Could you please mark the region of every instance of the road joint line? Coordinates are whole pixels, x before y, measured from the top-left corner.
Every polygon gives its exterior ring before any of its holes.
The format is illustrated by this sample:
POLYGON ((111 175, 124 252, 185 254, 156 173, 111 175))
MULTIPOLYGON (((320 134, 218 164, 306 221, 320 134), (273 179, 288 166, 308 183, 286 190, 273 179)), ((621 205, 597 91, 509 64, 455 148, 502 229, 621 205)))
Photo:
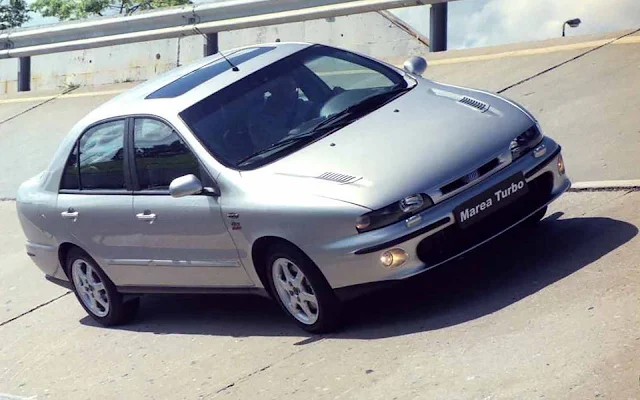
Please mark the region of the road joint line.
MULTIPOLYGON (((238 378, 232 382, 228 384, 217 390, 213 394, 213 398, 217 397, 223 394, 229 390, 237 386, 238 384, 243 383, 249 380, 253 377, 290 358, 295 356, 309 348, 309 346, 305 346, 300 349, 290 354, 279 360, 274 361, 268 364, 267 365, 238 378)), ((321 343, 326 337, 321 336, 319 340, 314 341, 312 344, 321 343)))
POLYGON ((22 115, 26 114, 31 111, 56 99, 60 98, 60 97, 77 89, 78 88, 72 88, 64 91, 60 94, 47 99, 28 108, 20 112, 1 121, 0 120, 0 125, 10 121, 21 116, 22 115))
POLYGON ((0 327, 2 327, 10 323, 19 319, 24 316, 29 314, 58 300, 72 293, 72 291, 68 291, 44 303, 38 305, 18 315, 0 323, 0 327))

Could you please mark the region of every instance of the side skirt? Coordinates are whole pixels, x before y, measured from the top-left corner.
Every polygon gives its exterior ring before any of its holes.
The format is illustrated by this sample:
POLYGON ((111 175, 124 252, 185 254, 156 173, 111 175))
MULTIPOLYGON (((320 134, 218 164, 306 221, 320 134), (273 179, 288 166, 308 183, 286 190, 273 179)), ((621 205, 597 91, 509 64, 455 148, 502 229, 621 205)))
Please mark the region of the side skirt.
POLYGON ((264 297, 270 298, 270 296, 264 288, 250 287, 183 287, 161 286, 118 286, 117 289, 120 293, 127 294, 245 294, 258 295, 264 297))

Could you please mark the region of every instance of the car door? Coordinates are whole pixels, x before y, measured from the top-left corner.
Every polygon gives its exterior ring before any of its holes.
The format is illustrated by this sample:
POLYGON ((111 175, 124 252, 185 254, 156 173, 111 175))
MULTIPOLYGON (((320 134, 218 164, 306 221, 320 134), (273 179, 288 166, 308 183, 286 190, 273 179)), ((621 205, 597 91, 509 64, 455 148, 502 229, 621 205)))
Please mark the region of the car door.
MULTIPOLYGON (((239 260, 238 253, 221 215, 219 197, 206 193, 178 198, 170 197, 169 186, 173 179, 189 174, 194 174, 206 185, 213 185, 213 181, 202 168, 198 160, 179 135, 169 125, 157 119, 144 117, 134 119, 131 126, 133 151, 132 158, 134 188, 133 205, 133 215, 138 225, 132 244, 130 258, 139 266, 131 269, 128 279, 130 285, 182 287, 236 287, 253 285, 239 260)), ((132 260, 123 260, 123 264, 130 264, 132 260)))
POLYGON ((110 264, 111 259, 124 259, 129 251, 131 232, 132 194, 129 180, 127 159, 124 146, 127 126, 126 118, 96 124, 85 131, 76 143, 68 159, 61 181, 54 218, 59 220, 62 241, 69 241, 79 246, 92 256, 117 285, 119 282, 110 264))

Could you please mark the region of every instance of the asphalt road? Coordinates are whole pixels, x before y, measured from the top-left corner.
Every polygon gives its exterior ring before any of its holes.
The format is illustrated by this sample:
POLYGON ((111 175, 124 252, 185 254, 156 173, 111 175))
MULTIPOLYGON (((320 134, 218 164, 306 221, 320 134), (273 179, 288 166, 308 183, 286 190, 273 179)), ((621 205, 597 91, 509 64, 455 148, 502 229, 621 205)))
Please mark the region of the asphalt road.
MULTIPOLYGON (((362 399, 425 399, 640 398, 640 312, 640 287, 638 227, 640 192, 606 192, 564 194, 537 229, 510 233, 456 262, 431 271, 398 286, 348 303, 348 326, 340 333, 324 336, 307 336, 288 321, 274 303, 258 297, 224 296, 150 296, 143 298, 140 316, 133 324, 113 329, 101 328, 88 318, 73 296, 45 281, 23 252, 21 235, 0 234, 0 249, 7 249, 0 259, 0 295, 3 311, 0 327, 0 394, 51 399, 88 398, 115 398, 362 399)), ((1 202, 0 220, 13 219, 13 202, 1 202)))

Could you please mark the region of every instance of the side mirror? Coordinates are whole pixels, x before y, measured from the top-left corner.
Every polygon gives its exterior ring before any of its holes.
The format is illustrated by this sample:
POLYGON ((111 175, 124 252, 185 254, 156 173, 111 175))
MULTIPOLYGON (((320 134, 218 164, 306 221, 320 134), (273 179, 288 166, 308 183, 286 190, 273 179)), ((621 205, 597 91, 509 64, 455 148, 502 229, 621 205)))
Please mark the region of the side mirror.
POLYGON ((403 63, 403 69, 407 72, 414 75, 421 76, 427 68, 427 61, 422 57, 416 56, 412 56, 403 63))
POLYGON ((171 182, 169 189, 170 195, 175 198, 179 198, 187 196, 201 193, 204 189, 202 184, 200 180, 193 174, 189 174, 175 179, 171 182))

